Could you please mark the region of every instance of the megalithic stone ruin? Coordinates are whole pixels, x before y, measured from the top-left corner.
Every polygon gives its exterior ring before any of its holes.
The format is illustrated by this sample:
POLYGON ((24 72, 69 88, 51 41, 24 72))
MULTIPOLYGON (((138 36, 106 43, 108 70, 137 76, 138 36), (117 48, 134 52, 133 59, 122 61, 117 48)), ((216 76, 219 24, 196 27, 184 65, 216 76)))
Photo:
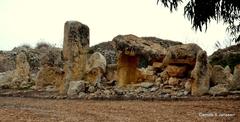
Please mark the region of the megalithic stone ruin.
POLYGON ((80 80, 82 79, 86 69, 87 58, 87 54, 89 47, 89 27, 77 21, 67 21, 64 26, 64 34, 63 53, 64 66, 65 78, 65 85, 66 83, 66 82, 80 80))

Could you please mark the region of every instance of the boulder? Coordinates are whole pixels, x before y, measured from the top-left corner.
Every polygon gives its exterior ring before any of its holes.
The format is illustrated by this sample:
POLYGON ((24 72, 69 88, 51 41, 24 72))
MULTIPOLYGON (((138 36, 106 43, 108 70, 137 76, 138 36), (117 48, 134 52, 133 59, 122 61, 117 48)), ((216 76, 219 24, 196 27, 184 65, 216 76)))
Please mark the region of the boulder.
POLYGON ((138 81, 139 82, 144 82, 145 81, 150 82, 154 82, 156 80, 156 76, 154 74, 155 72, 151 66, 148 66, 150 67, 138 69, 139 73, 137 82, 138 81))
POLYGON ((165 70, 168 74, 170 77, 183 77, 187 75, 187 67, 185 66, 180 66, 172 65, 168 65, 165 70))
POLYGON ((194 68, 191 73, 191 78, 193 79, 191 87, 191 94, 195 96, 200 96, 208 92, 210 85, 209 83, 211 75, 211 66, 208 64, 207 59, 207 55, 205 51, 202 50, 198 53, 197 57, 196 64, 194 68))
POLYGON ((3 88, 9 88, 10 86, 10 84, 12 80, 14 73, 14 71, 6 71, 8 72, 4 72, 0 73, 0 89, 3 88))
POLYGON ((35 84, 37 89, 41 89, 49 85, 52 85, 56 87, 60 93, 63 93, 64 91, 64 73, 62 69, 58 67, 53 67, 46 65, 42 66, 41 65, 39 72, 37 74, 36 78, 36 82, 35 84))
POLYGON ((174 86, 179 84, 180 83, 180 79, 174 77, 170 77, 168 81, 169 86, 170 85, 173 85, 174 86))
POLYGON ((224 95, 228 94, 228 90, 229 92, 228 87, 228 86, 223 84, 219 84, 215 86, 210 88, 208 93, 214 96, 217 95, 224 95))
POLYGON ((27 57, 24 52, 22 52, 18 54, 16 58, 16 70, 15 68, 13 78, 11 82, 11 86, 9 87, 14 88, 20 88, 20 87, 22 83, 26 84, 26 83, 30 82, 30 68, 29 64, 27 60, 27 57))
POLYGON ((96 83, 98 79, 99 81, 103 75, 106 71, 106 60, 104 56, 100 53, 98 52, 94 52, 96 53, 92 54, 88 60, 86 68, 86 76, 83 76, 87 78, 85 80, 90 82, 92 83, 96 83))
POLYGON ((86 86, 85 81, 81 81, 83 80, 79 81, 71 81, 70 80, 68 89, 67 94, 68 96, 72 96, 77 95, 81 92, 85 92, 86 88, 86 86))
POLYGON ((189 43, 191 44, 186 44, 173 46, 169 47, 167 53, 165 57, 164 56, 163 64, 162 66, 164 67, 170 65, 168 64, 175 65, 189 65, 193 67, 195 66, 193 65, 195 65, 198 52, 202 50, 197 44, 189 43))
POLYGON ((118 51, 122 51, 122 53, 123 53, 130 56, 135 56, 135 55, 139 56, 143 55, 141 56, 147 57, 147 59, 151 60, 156 59, 154 60, 158 60, 162 61, 165 56, 167 51, 166 48, 162 47, 159 43, 152 41, 148 41, 142 38, 138 37, 134 35, 118 35, 112 40, 116 43, 116 47, 118 51))
POLYGON ((236 90, 240 89, 240 64, 239 64, 235 66, 233 75, 233 79, 231 85, 231 90, 236 90))
POLYGON ((224 73, 225 73, 227 77, 227 81, 231 82, 230 83, 230 85, 233 79, 233 75, 231 70, 229 66, 226 66, 224 69, 224 73))
POLYGON ((224 68, 220 65, 214 65, 213 67, 211 79, 211 83, 214 85, 221 84, 229 84, 231 82, 229 78, 228 80, 229 73, 228 75, 227 72, 225 72, 224 68))
POLYGON ((106 71, 105 76, 108 81, 113 81, 117 80, 117 64, 108 64, 106 68, 106 71))
POLYGON ((136 56, 131 56, 124 54, 126 53, 121 53, 118 58, 117 65, 117 77, 118 85, 121 86, 126 86, 128 84, 133 83, 137 83, 139 75, 140 75, 140 71, 137 69, 138 63, 138 57, 136 56))
POLYGON ((215 65, 220 65, 224 67, 228 65, 231 69, 233 72, 235 65, 236 65, 240 63, 240 44, 235 44, 237 45, 233 45, 223 49, 219 49, 212 54, 208 59, 209 59, 210 64, 215 65))
POLYGON ((73 81, 81 80, 83 78, 84 74, 86 71, 87 59, 87 55, 89 47, 89 30, 88 26, 76 21, 68 21, 65 23, 64 30, 64 35, 63 50, 64 70, 65 74, 66 72, 65 78, 66 82, 73 81))

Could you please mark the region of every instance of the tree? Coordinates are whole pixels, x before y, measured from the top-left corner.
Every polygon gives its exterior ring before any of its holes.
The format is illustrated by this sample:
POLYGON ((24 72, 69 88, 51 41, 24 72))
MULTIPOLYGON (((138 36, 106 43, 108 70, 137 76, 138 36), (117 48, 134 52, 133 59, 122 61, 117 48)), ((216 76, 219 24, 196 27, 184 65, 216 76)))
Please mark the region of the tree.
MULTIPOLYGON (((240 42, 240 0, 188 0, 188 2, 184 8, 184 16, 185 16, 191 21, 193 29, 198 30, 198 28, 201 32, 203 29, 204 26, 206 32, 208 24, 212 20, 216 20, 218 23, 221 19, 226 24, 228 24, 227 30, 233 38, 233 41, 238 42, 240 42)), ((166 7, 170 8, 170 11, 177 10, 178 6, 182 3, 183 3, 183 0, 157 0, 157 4, 160 2, 166 7)))

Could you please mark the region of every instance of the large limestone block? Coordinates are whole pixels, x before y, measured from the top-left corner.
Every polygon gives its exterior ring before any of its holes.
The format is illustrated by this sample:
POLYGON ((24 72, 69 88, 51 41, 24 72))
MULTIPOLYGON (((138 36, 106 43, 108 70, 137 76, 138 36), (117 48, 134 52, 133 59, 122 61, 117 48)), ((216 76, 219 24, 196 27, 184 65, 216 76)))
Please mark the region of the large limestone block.
POLYGON ((233 79, 231 85, 231 89, 234 90, 240 89, 240 64, 239 64, 235 66, 233 75, 233 79))
POLYGON ((202 50, 197 44, 189 43, 191 44, 187 44, 172 46, 168 48, 168 51, 163 61, 163 65, 161 66, 166 66, 170 64, 175 65, 180 65, 178 64, 182 65, 184 64, 184 65, 188 64, 186 65, 194 66, 196 61, 197 55, 200 50, 202 50))
POLYGON ((193 80, 191 87, 191 94, 195 96, 200 96, 208 92, 210 85, 209 83, 211 75, 211 67, 207 62, 207 55, 205 51, 199 51, 198 56, 197 54, 197 59, 196 64, 192 72, 191 73, 191 77, 193 80))
POLYGON ((117 74, 118 82, 119 86, 124 86, 131 83, 136 83, 138 78, 139 72, 137 69, 138 63, 138 57, 136 56, 129 56, 124 53, 121 53, 118 58, 117 67, 117 74))
POLYGON ((83 80, 79 81, 70 81, 69 86, 67 93, 68 96, 72 96, 77 95, 81 92, 85 92, 86 88, 86 86, 85 81, 81 81, 83 80))
POLYGON ((211 79, 211 81, 213 85, 222 84, 229 84, 231 82, 229 78, 230 77, 227 71, 225 71, 225 69, 220 65, 214 65, 213 68, 211 79))
POLYGON ((16 60, 16 70, 15 68, 13 79, 11 85, 12 88, 19 88, 21 84, 21 83, 25 82, 29 82, 30 78, 30 68, 29 64, 27 60, 27 57, 24 52, 21 52, 17 55, 16 60))
POLYGON ((37 74, 36 79, 36 86, 38 89, 43 88, 48 85, 53 85, 57 87, 59 92, 63 92, 64 88, 63 88, 64 86, 63 79, 64 81, 63 76, 64 78, 64 73, 60 68, 56 67, 51 67, 47 65, 43 65, 45 66, 42 66, 37 74))
POLYGON ((106 73, 105 74, 106 78, 108 81, 112 81, 117 80, 117 64, 108 64, 106 68, 106 73))
POLYGON ((151 60, 155 60, 162 61, 165 56, 167 51, 166 48, 162 47, 159 43, 152 41, 148 41, 142 38, 129 34, 131 35, 119 35, 114 38, 113 41, 116 42, 116 47, 118 51, 121 51, 127 55, 132 56, 142 56, 146 57, 149 61, 151 60))
POLYGON ((65 23, 64 30, 64 34, 63 53, 64 67, 64 71, 66 74, 66 79, 67 81, 76 80, 81 80, 86 70, 87 58, 87 54, 89 47, 89 30, 88 26, 76 21, 68 21, 65 23))
POLYGON ((83 78, 87 81, 92 82, 90 83, 95 83, 101 81, 101 79, 103 75, 106 71, 106 60, 104 56, 100 53, 98 52, 94 52, 96 53, 92 54, 88 60, 86 68, 86 74, 87 75, 83 76, 87 78, 83 78))
POLYGON ((170 77, 182 77, 187 75, 187 67, 185 66, 180 66, 172 65, 168 65, 165 70, 166 70, 166 71, 170 77))

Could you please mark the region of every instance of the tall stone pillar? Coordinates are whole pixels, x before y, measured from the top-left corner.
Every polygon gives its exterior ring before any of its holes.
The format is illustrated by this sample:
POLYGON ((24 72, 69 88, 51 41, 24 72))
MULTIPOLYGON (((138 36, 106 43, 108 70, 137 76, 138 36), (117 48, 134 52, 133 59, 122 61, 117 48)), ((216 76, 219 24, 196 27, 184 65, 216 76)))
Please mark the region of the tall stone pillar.
POLYGON ((64 66, 65 78, 65 82, 67 82, 75 80, 80 80, 82 79, 86 69, 87 58, 87 54, 89 47, 89 30, 88 26, 76 21, 67 21, 64 26, 64 34, 63 53, 64 66))

